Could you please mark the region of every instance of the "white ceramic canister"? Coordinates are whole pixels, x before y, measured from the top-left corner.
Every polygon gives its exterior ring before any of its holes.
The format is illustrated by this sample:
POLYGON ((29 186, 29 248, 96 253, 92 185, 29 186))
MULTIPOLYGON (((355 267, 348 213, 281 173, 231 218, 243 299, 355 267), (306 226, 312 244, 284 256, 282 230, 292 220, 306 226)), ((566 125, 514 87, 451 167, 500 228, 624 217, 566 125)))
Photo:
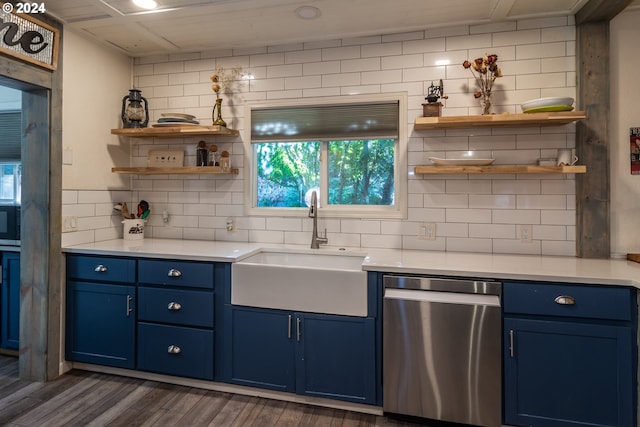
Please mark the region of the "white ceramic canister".
POLYGON ((142 240, 144 237, 144 219, 122 219, 123 229, 123 240, 142 240))

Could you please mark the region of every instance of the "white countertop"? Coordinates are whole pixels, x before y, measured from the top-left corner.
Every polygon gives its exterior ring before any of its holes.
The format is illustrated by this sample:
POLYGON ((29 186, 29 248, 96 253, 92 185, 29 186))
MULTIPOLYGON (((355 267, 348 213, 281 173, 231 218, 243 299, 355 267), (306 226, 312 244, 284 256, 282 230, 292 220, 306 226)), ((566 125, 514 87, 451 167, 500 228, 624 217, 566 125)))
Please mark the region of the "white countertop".
MULTIPOLYGON (((346 251, 359 253, 367 255, 362 265, 363 270, 385 272, 499 279, 510 279, 631 286, 640 288, 640 264, 622 259, 587 259, 570 257, 425 251, 385 249, 347 248, 346 251)), ((128 241, 119 239, 101 242, 64 247, 63 252, 69 253, 178 259, 205 261, 232 262, 238 261, 263 249, 303 252, 330 252, 344 250, 336 247, 323 247, 315 251, 304 245, 282 245, 253 243, 160 239, 146 239, 138 241, 128 241)))

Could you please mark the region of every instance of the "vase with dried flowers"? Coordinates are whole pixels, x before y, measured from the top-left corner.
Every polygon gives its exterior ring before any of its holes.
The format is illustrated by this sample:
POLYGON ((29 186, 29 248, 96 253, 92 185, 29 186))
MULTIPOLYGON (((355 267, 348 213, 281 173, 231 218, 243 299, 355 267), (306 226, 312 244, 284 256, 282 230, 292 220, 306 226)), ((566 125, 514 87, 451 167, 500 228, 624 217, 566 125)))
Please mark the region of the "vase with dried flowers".
POLYGON ((211 88, 216 94, 216 100, 212 112, 213 125, 218 125, 226 127, 226 123, 223 119, 221 109, 222 103, 222 99, 219 94, 222 92, 227 93, 231 92, 233 86, 237 81, 242 72, 242 67, 237 66, 232 68, 230 72, 226 72, 223 67, 219 66, 215 70, 213 75, 210 78, 212 82, 211 88), (216 109, 217 111, 217 118, 216 115, 216 109))
POLYGON ((485 54, 483 58, 477 58, 472 62, 464 60, 463 67, 470 70, 474 77, 480 89, 479 91, 474 93, 475 99, 480 99, 483 115, 492 114, 493 96, 492 90, 495 79, 503 76, 501 69, 497 65, 498 56, 494 54, 489 55, 485 54))

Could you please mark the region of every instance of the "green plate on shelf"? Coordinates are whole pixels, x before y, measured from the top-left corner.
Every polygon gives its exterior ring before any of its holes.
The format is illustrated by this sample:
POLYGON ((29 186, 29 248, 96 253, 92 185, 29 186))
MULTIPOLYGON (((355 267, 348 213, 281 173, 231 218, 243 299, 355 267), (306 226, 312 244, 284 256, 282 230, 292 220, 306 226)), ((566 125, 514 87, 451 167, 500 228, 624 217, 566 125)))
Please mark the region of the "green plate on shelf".
POLYGON ((551 106, 547 106, 532 108, 522 111, 525 113, 529 113, 550 112, 554 112, 571 111, 573 110, 573 106, 565 105, 549 105, 551 106))

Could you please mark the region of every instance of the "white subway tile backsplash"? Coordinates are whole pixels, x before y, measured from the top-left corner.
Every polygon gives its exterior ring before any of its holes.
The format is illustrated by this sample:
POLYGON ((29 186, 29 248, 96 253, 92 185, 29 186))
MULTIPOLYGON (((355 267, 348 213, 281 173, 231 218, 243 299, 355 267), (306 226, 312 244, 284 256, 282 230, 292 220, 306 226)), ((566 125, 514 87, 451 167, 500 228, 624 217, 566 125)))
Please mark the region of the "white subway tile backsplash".
MULTIPOLYGON (((472 95, 477 89, 473 75, 462 67, 462 61, 496 52, 504 75, 494 86, 495 113, 521 113, 520 104, 531 99, 550 96, 575 96, 575 25, 572 18, 551 17, 480 25, 440 28, 396 34, 242 49, 211 50, 203 52, 135 58, 133 72, 135 86, 141 88, 151 105, 150 116, 155 120, 164 112, 182 112, 196 115, 205 124, 211 123, 211 110, 216 97, 211 91, 209 78, 216 66, 228 68, 239 65, 256 78, 240 82, 234 94, 225 94, 223 109, 229 128, 245 130, 244 103, 254 101, 335 96, 360 93, 407 92, 409 99, 406 128, 408 132, 407 149, 408 212, 406 219, 319 218, 319 228, 327 228, 332 246, 562 255, 575 256, 575 176, 567 175, 414 175, 413 166, 430 164, 429 156, 454 158, 471 149, 496 160, 496 164, 534 164, 539 157, 554 157, 557 149, 575 146, 575 125, 556 127, 490 128, 414 131, 412 122, 422 115, 422 105, 431 82, 445 81, 444 116, 479 114, 479 103, 472 95), (418 239, 419 223, 436 223, 437 237, 434 241, 418 239), (533 224, 533 242, 521 242, 517 235, 517 225, 533 224)), ((151 202, 153 212, 147 225, 147 237, 269 243, 310 244, 311 222, 305 215, 297 217, 269 217, 249 216, 244 213, 245 191, 244 185, 245 147, 243 137, 214 139, 220 150, 231 151, 233 167, 240 167, 240 174, 232 176, 194 175, 131 176, 131 191, 63 190, 63 213, 82 218, 82 231, 63 234, 63 244, 84 243, 122 237, 121 225, 112 209, 116 201, 125 201, 133 207, 141 198, 151 202), (229 216, 235 220, 234 231, 227 231, 224 224, 229 216), (160 215, 164 209, 170 213, 169 225, 164 224, 160 215)), ((186 165, 195 164, 195 142, 178 139, 137 140, 132 145, 131 165, 145 166, 149 149, 184 149, 186 165)))
POLYGON ((448 208, 446 211, 446 222, 461 223, 491 223, 491 215, 492 213, 490 209, 463 209, 448 208))
POLYGON ((363 45, 361 51, 361 58, 374 57, 378 57, 397 56, 402 54, 402 44, 399 42, 389 42, 387 43, 380 43, 367 45, 363 45))
POLYGON ((348 46, 346 47, 340 47, 326 48, 322 49, 322 61, 330 61, 361 58, 361 46, 348 46))
POLYGON ((519 240, 501 239, 493 239, 493 244, 492 251, 495 253, 511 253, 516 254, 541 255, 541 242, 534 240, 530 242, 523 242, 519 240))
POLYGON ((312 62, 320 62, 322 59, 322 49, 314 49, 312 50, 303 50, 288 52, 285 53, 285 64, 307 63, 312 62))
POLYGON ((518 29, 541 28, 552 27, 556 27, 570 25, 569 21, 571 17, 560 16, 556 17, 549 17, 535 18, 520 20, 517 23, 518 29))
POLYGON ((479 34, 460 36, 451 36, 446 38, 446 50, 476 49, 480 48, 486 51, 481 54, 487 53, 492 44, 492 34, 488 34, 479 34))
POLYGON ((319 62, 303 63, 303 75, 319 75, 341 73, 341 61, 327 61, 325 62, 319 62))
POLYGON ((567 201, 565 196, 559 195, 517 195, 517 209, 521 210, 526 209, 567 209, 567 201))
POLYGON ((403 49, 402 53, 406 55, 410 54, 421 53, 434 52, 445 51, 445 38, 430 38, 426 39, 403 41, 403 49))
POLYGON ((492 239, 487 239, 461 238, 451 237, 446 239, 446 250, 449 251, 464 252, 487 253, 492 253, 492 239))
POLYGON ((469 237, 476 238, 487 238, 510 239, 516 238, 516 229, 515 225, 509 224, 469 224, 469 237))
POLYGON ((541 214, 539 210, 517 210, 494 210, 492 213, 492 224, 540 224, 541 214))
POLYGON ((493 46, 497 47, 502 46, 525 45, 541 43, 541 33, 540 29, 536 28, 535 29, 514 31, 510 31, 498 32, 493 34, 493 46))
POLYGON ((566 43, 562 42, 555 42, 551 43, 532 44, 524 45, 516 45, 516 59, 520 60, 536 58, 542 58, 561 57, 567 55, 566 43))
MULTIPOLYGON (((414 54, 412 55, 398 55, 382 57, 381 60, 381 68, 385 70, 390 69, 421 68, 424 64, 423 54, 414 54)), ((430 65, 435 65, 433 64, 427 64, 430 65)))
POLYGON ((256 54, 250 54, 249 61, 249 67, 265 66, 276 65, 284 64, 284 60, 285 56, 283 52, 277 52, 279 53, 256 54))
POLYGON ((576 241, 566 240, 568 241, 542 241, 542 248, 541 255, 560 256, 576 256, 576 241))
POLYGON ((268 66, 267 69, 267 78, 292 77, 298 76, 302 76, 302 71, 303 69, 302 64, 290 64, 286 65, 268 66))
POLYGON ((361 75, 362 85, 380 84, 386 84, 392 81, 398 81, 402 79, 402 70, 387 70, 385 71, 378 71, 362 72, 361 75))

